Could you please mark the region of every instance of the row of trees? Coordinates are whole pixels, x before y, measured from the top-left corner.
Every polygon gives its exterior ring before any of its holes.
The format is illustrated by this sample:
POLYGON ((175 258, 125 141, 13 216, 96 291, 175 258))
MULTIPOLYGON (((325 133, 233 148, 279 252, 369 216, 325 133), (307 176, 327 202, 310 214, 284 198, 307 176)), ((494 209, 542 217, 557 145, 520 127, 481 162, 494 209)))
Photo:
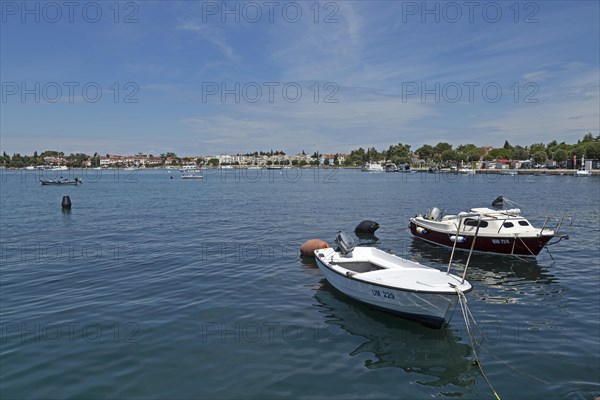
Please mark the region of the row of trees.
POLYGON ((503 147, 491 149, 470 144, 459 145, 455 148, 447 142, 440 142, 434 146, 426 144, 411 153, 411 146, 400 143, 380 152, 373 147, 366 149, 361 148, 352 151, 350 155, 345 159, 344 165, 359 165, 369 162, 390 161, 396 164, 403 163, 411 163, 415 154, 420 159, 428 163, 440 164, 454 161, 466 163, 482 160, 487 161, 503 159, 512 160, 530 160, 538 164, 544 164, 550 160, 559 163, 564 162, 575 156, 579 159, 583 157, 590 159, 600 159, 600 135, 594 137, 590 132, 575 144, 558 143, 555 139, 547 144, 537 142, 528 146, 513 146, 506 140, 503 147))

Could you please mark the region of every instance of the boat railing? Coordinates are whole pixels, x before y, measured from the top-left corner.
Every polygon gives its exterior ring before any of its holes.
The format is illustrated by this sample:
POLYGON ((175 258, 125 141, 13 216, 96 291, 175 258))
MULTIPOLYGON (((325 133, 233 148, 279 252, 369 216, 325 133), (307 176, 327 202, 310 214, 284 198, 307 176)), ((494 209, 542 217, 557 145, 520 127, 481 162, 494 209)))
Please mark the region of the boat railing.
POLYGON ((556 236, 560 236, 561 234, 559 231, 565 221, 568 221, 569 226, 571 226, 573 221, 573 217, 569 216, 564 216, 560 217, 556 216, 546 216, 542 227, 539 232, 543 234, 544 229, 553 230, 556 236), (549 226, 553 221, 556 223, 552 226, 549 226))
POLYGON ((464 219, 470 217, 477 217, 477 223, 476 228, 471 245, 466 263, 463 271, 462 280, 461 284, 464 283, 468 267, 474 248, 480 227, 480 223, 482 218, 482 214, 468 214, 459 216, 459 220, 450 258, 447 270, 447 274, 450 274, 451 267, 456 246, 459 240, 459 234, 461 225, 464 219))

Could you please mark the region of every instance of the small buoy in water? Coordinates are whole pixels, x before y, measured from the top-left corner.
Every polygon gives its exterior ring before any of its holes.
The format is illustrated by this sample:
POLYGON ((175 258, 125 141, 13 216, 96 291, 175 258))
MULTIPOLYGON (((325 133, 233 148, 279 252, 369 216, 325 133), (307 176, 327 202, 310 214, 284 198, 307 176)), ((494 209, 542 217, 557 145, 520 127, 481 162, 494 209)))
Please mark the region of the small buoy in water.
POLYGON ((330 247, 328 243, 322 240, 318 239, 310 239, 303 244, 301 245, 300 250, 301 255, 309 256, 313 256, 314 255, 314 251, 320 249, 328 248, 330 247))
POLYGON ((420 234, 426 234, 427 232, 427 230, 421 227, 416 227, 416 232, 420 234))
POLYGON ((62 204, 62 209, 71 209, 72 204, 71 201, 70 197, 68 195, 64 195, 66 196, 63 196, 61 206, 62 204))
POLYGON ((170 176, 170 179, 174 179, 173 176, 170 176))
POLYGON ((372 233, 376 231, 379 227, 379 225, 377 222, 370 220, 364 220, 355 227, 355 232, 365 232, 372 233))

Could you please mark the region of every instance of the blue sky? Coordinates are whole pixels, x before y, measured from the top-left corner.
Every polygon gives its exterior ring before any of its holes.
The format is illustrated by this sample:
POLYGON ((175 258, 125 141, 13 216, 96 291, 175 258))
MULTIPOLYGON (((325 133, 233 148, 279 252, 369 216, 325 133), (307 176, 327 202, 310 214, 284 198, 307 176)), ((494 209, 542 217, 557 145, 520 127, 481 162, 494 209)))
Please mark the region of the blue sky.
POLYGON ((25 2, 1 1, 0 59, 2 90, 0 125, 0 151, 25 154, 51 149, 73 152, 122 154, 175 152, 180 155, 232 154, 258 150, 280 149, 289 152, 347 152, 360 146, 384 149, 401 141, 415 148, 444 141, 451 143, 502 146, 505 141, 523 145, 554 140, 574 143, 588 132, 599 134, 600 116, 600 10, 598 1, 476 2, 313 1, 305 2, 202 2, 198 1, 98 2, 25 2))

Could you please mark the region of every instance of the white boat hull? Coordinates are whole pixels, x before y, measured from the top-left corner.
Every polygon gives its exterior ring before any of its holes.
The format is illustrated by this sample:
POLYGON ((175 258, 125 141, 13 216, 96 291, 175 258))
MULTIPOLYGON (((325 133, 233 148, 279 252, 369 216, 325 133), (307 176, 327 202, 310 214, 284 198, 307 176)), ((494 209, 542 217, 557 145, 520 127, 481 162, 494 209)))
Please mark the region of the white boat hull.
POLYGON ((457 277, 438 270, 404 260, 392 255, 386 254, 387 258, 393 262, 397 258, 401 263, 410 264, 407 268, 402 267, 398 269, 402 274, 402 269, 411 270, 407 272, 423 276, 421 283, 417 277, 416 285, 409 283, 406 287, 397 287, 398 279, 394 284, 382 279, 378 282, 373 282, 378 278, 372 279, 365 278, 372 272, 362 274, 344 273, 328 260, 332 253, 333 249, 325 249, 315 251, 318 267, 329 283, 341 292, 354 299, 385 311, 410 319, 416 320, 432 327, 439 328, 445 322, 459 299, 455 289, 448 282, 465 292, 471 291, 471 285, 467 282, 463 282, 457 277), (419 285, 423 289, 414 288, 419 285), (433 281, 427 277, 434 277, 433 281))

